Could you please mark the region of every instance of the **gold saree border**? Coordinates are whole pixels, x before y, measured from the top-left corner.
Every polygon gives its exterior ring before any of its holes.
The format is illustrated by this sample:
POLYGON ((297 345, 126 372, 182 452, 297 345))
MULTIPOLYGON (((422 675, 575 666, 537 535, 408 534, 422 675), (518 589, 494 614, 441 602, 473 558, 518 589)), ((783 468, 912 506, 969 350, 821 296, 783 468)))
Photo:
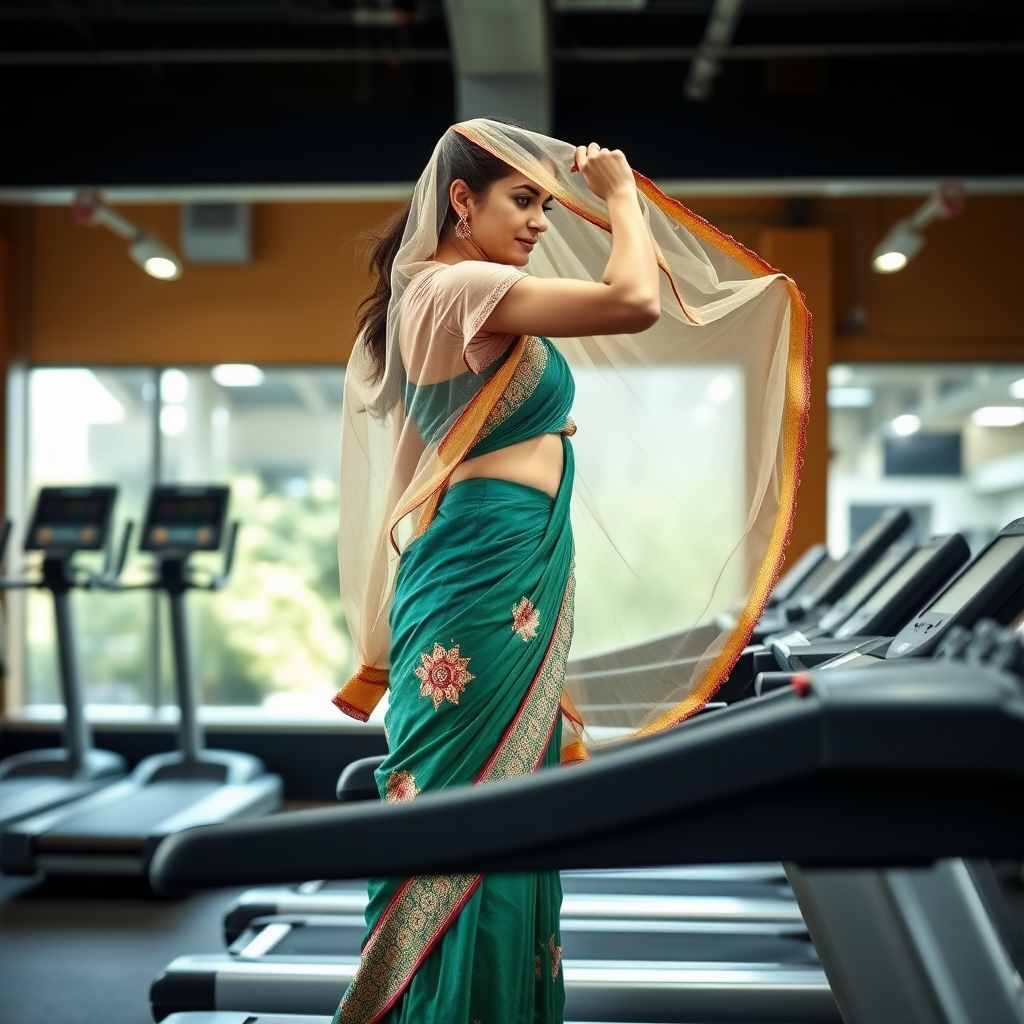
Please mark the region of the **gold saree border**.
MULTIPOLYGON (((360 966, 335 1015, 335 1024, 375 1024, 397 1003, 418 969, 483 881, 483 874, 414 876, 403 881, 381 914, 363 948, 360 966)), ((572 634, 575 573, 572 566, 544 657, 516 713, 475 781, 479 785, 532 773, 538 769, 552 737, 560 706, 559 701, 572 634)))

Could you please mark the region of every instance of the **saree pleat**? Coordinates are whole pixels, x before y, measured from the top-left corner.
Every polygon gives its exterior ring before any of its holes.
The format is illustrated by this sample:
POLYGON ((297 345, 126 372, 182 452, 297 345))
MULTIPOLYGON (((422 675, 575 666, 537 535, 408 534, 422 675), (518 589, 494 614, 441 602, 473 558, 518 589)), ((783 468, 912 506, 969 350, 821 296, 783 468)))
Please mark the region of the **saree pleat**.
MULTIPOLYGON (((574 469, 571 445, 563 438, 564 470, 557 497, 518 483, 485 477, 463 481, 447 489, 428 528, 403 553, 391 616, 392 633, 390 699, 386 720, 390 752, 376 773, 381 799, 397 803, 446 786, 498 781, 559 764, 560 732, 559 700, 572 632, 573 550, 569 511, 574 469)), ((371 880, 362 962, 335 1020, 349 1024, 435 1020, 487 1024, 550 1024, 561 1021, 563 1001, 558 923, 561 889, 556 873, 496 876, 466 875, 371 880)))

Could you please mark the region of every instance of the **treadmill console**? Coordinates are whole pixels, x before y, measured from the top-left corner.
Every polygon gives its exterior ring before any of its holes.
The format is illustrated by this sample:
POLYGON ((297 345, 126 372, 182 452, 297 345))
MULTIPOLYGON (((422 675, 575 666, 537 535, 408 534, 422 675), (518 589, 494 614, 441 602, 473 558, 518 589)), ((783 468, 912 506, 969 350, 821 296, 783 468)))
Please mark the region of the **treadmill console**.
POLYGON ((826 577, 814 587, 792 600, 804 613, 823 605, 831 605, 848 591, 874 564, 881 554, 895 542, 911 525, 910 513, 902 507, 885 510, 851 547, 847 554, 836 563, 826 577))
POLYGON ((183 558, 195 551, 214 551, 221 547, 230 491, 227 486, 156 486, 151 492, 141 537, 140 550, 151 552, 162 558, 183 558))
POLYGON ((68 557, 80 550, 102 550, 106 545, 112 513, 117 494, 117 486, 90 486, 86 487, 44 487, 40 491, 24 545, 26 551, 41 551, 52 557, 68 557))
POLYGON ((1024 600, 1024 518, 1011 523, 896 636, 887 654, 887 660, 904 657, 920 656, 930 653, 947 630, 955 623, 970 628, 981 617, 991 617, 1001 621, 1009 621, 1016 617, 1024 600))

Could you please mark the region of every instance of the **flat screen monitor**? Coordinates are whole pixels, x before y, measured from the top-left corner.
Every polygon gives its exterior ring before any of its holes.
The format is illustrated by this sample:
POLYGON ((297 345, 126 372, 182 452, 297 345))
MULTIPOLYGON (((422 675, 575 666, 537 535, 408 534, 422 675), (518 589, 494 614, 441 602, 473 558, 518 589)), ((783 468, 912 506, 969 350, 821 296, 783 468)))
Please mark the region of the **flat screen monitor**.
POLYGON ((117 491, 116 486, 77 488, 50 487, 41 489, 25 543, 25 550, 57 551, 99 550, 105 547, 111 514, 117 491))
POLYGON ((1024 546, 1024 534, 1000 537, 988 548, 927 607, 926 612, 947 616, 955 614, 1024 546))
POLYGON ((220 547, 229 495, 228 487, 176 488, 159 486, 152 491, 144 525, 140 549, 154 552, 169 552, 212 551, 220 547))

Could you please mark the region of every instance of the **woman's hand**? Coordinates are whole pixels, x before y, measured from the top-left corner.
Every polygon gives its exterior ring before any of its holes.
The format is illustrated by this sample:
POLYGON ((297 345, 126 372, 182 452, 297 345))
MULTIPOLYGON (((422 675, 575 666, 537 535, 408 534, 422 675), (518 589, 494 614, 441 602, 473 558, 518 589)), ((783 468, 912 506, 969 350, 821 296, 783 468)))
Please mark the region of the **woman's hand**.
POLYGON ((575 156, 576 166, 591 190, 596 196, 606 201, 615 193, 624 190, 635 191, 635 183, 632 171, 624 155, 621 150, 610 151, 594 142, 587 146, 577 146, 575 156))

